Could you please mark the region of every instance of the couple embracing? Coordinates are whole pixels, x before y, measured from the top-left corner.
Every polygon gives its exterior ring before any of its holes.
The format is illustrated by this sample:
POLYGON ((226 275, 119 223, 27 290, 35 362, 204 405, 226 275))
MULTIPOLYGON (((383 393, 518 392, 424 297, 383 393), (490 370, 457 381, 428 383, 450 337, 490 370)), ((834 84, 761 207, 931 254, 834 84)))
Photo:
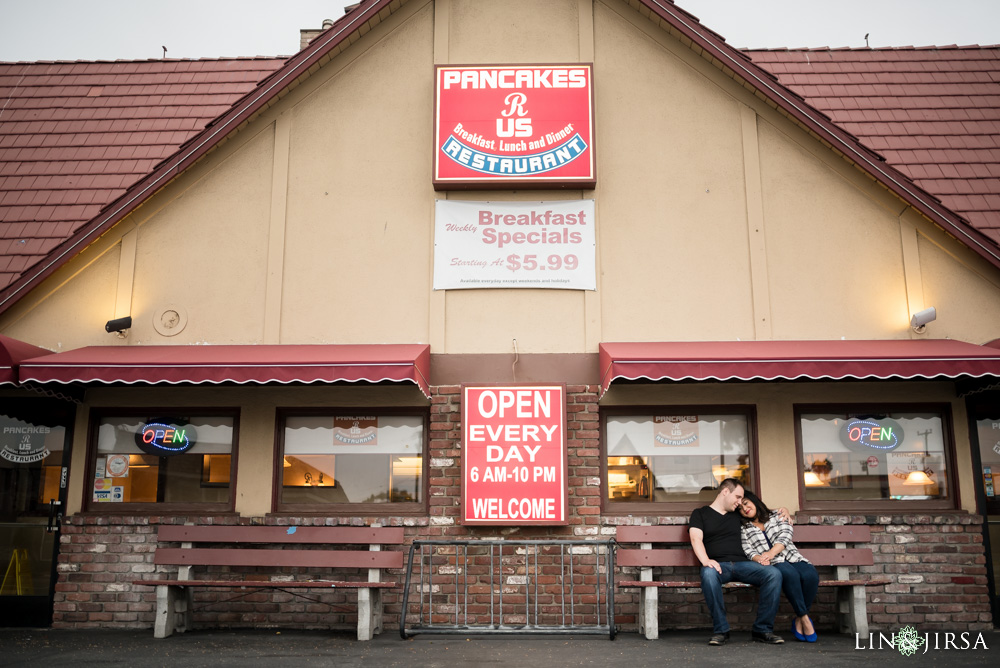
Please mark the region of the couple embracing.
POLYGON ((726 616, 722 585, 731 582, 742 582, 759 587, 758 614, 752 628, 752 640, 769 644, 781 644, 785 641, 773 632, 774 620, 778 609, 780 592, 784 591, 795 612, 792 631, 797 640, 816 643, 817 635, 808 614, 818 589, 818 575, 815 568, 801 555, 792 542, 792 528, 788 514, 784 508, 771 512, 757 496, 745 490, 739 480, 728 478, 721 482, 718 495, 711 504, 697 509, 692 513, 689 524, 689 534, 693 550, 701 565, 702 590, 713 620, 713 633, 709 645, 723 645, 729 638, 729 626, 726 616))

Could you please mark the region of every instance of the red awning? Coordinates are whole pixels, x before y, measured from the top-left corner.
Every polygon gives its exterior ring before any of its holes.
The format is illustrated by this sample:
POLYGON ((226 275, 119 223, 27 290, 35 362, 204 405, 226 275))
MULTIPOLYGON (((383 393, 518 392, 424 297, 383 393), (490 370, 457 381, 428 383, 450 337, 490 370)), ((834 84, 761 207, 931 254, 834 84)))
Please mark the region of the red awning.
POLYGON ((31 358, 37 358, 44 355, 52 355, 51 351, 8 337, 0 335, 0 385, 18 384, 18 368, 23 360, 31 358))
POLYGON ((637 379, 683 381, 830 379, 911 379, 1000 377, 1000 349, 951 340, 886 340, 864 341, 766 341, 603 343, 599 346, 602 394, 615 379, 637 379))
POLYGON ((368 345, 251 345, 107 346, 89 347, 23 361, 19 373, 21 382, 44 383, 207 384, 232 383, 242 384, 358 382, 377 382, 382 381, 413 382, 429 397, 428 377, 430 348, 427 344, 372 344, 368 345))

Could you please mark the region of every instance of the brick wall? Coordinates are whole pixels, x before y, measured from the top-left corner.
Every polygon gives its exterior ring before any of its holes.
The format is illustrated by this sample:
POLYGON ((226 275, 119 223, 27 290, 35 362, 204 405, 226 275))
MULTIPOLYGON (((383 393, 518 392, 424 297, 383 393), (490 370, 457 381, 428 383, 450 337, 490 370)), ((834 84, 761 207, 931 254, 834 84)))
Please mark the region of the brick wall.
MULTIPOLYGON (((464 527, 459 525, 461 479, 460 387, 451 385, 432 389, 429 446, 429 514, 425 517, 292 517, 240 518, 233 515, 177 516, 78 515, 68 519, 62 532, 54 615, 54 627, 152 627, 155 605, 154 588, 132 585, 132 580, 165 577, 176 570, 152 565, 158 524, 169 523, 228 524, 257 522, 280 525, 360 525, 376 523, 405 527, 407 543, 417 538, 606 539, 614 537, 617 525, 629 523, 684 524, 688 517, 626 517, 601 515, 599 416, 596 386, 567 386, 569 523, 566 527, 464 527)), ((920 630, 975 631, 991 628, 981 516, 962 514, 818 516, 800 512, 797 523, 854 523, 871 525, 875 565, 861 568, 862 574, 890 579, 892 584, 867 592, 872 630, 893 630, 904 624, 916 624, 920 630)), ((234 592, 200 590, 195 595, 195 624, 204 627, 247 626, 295 626, 301 628, 353 628, 356 623, 355 592, 309 593, 316 603, 279 592, 255 594, 233 602, 234 592)), ((661 591, 660 628, 710 628, 710 621, 699 590, 661 591)), ((727 594, 730 621, 735 628, 749 629, 755 616, 756 594, 752 591, 727 594)), ((639 595, 633 589, 616 592, 616 623, 625 631, 634 631, 639 595)), ((820 630, 833 627, 833 592, 822 592, 812 612, 820 630)), ((384 592, 387 628, 397 627, 401 608, 401 592, 384 592)), ((527 566, 519 555, 504 573, 513 579, 525 576, 527 566)), ((790 626, 791 610, 783 600, 776 627, 780 633, 790 626)), ((696 579, 695 569, 687 569, 684 579, 696 579)), ((581 593, 578 605, 593 605, 581 593)))

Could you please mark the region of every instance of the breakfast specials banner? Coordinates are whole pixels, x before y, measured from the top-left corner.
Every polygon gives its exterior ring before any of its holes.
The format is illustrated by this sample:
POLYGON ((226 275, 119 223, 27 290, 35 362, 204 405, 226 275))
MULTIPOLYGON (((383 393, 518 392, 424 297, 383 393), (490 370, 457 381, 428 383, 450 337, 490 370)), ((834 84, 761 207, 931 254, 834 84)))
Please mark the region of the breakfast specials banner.
POLYGON ((484 202, 437 200, 435 218, 434 289, 503 288, 546 288, 596 290, 596 256, 594 214, 594 200, 573 200, 542 202, 484 202))
POLYGON ((590 65, 437 66, 436 71, 434 184, 437 189, 551 186, 594 187, 596 180, 594 156, 592 74, 590 65))

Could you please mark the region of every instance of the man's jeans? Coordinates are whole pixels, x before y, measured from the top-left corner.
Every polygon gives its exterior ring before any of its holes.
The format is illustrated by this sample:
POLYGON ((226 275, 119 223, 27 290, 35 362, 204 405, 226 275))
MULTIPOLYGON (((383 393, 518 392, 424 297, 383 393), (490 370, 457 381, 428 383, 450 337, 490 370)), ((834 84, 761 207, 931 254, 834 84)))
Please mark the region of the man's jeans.
POLYGON ((740 582, 757 586, 759 591, 758 614, 752 628, 753 632, 764 633, 773 632, 774 619, 778 609, 782 580, 780 571, 773 566, 765 566, 749 561, 740 562, 720 562, 721 574, 711 567, 702 567, 701 572, 702 590, 713 620, 713 632, 717 634, 728 632, 730 628, 726 616, 722 585, 731 582, 740 582))

